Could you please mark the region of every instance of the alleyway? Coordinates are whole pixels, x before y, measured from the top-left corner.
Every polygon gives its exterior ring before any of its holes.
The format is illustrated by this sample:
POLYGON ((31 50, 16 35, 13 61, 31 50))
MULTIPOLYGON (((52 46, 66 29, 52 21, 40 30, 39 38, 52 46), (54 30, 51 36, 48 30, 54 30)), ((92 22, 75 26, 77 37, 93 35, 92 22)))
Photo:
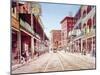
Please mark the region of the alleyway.
POLYGON ((45 55, 42 55, 36 59, 29 63, 21 67, 16 69, 17 70, 15 70, 11 72, 15 74, 16 73, 23 73, 38 72, 45 72, 56 71, 71 70, 87 69, 94 69, 95 67, 95 58, 89 56, 85 56, 77 53, 78 54, 74 54, 68 53, 66 51, 66 53, 62 51, 58 51, 60 52, 54 53, 52 52, 44 54, 45 55))

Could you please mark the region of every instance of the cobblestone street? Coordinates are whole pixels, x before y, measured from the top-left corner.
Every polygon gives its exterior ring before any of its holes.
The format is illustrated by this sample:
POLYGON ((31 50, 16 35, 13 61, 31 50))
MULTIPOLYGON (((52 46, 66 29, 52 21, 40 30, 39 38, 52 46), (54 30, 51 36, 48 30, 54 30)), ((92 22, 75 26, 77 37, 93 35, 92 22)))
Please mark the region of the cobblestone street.
POLYGON ((95 58, 93 57, 87 56, 89 55, 85 56, 77 53, 76 55, 76 53, 72 54, 73 53, 67 53, 66 51, 66 53, 62 51, 58 51, 57 53, 52 53, 54 52, 47 53, 43 55, 42 55, 35 60, 31 60, 33 61, 21 67, 16 69, 17 70, 12 71, 13 74, 18 73, 30 73, 39 72, 43 72, 58 71, 69 70, 73 70, 88 69, 95 69, 95 58))

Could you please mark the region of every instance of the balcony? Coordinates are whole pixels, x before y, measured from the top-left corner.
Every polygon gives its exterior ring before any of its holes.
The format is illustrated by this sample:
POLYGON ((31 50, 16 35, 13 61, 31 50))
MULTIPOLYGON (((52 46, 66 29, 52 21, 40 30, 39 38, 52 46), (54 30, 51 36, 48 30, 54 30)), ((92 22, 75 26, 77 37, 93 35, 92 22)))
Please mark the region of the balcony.
POLYGON ((89 28, 85 29, 82 30, 84 38, 85 37, 90 37, 95 36, 95 31, 96 33, 95 27, 95 26, 90 29, 89 28))
POLYGON ((20 25, 31 33, 34 34, 32 27, 26 22, 21 19, 20 20, 20 25))
POLYGON ((75 29, 79 24, 80 26, 81 20, 82 22, 82 17, 80 17, 80 20, 79 18, 75 25, 73 29, 75 29))
POLYGON ((95 15, 95 8, 91 8, 93 9, 81 20, 84 22, 85 22, 91 17, 95 15))
POLYGON ((34 32, 34 34, 39 40, 40 38, 39 34, 34 32))
POLYGON ((76 30, 73 30, 73 34, 71 35, 73 40, 74 40, 78 39, 84 35, 84 34, 83 30, 78 29, 74 29, 76 30))

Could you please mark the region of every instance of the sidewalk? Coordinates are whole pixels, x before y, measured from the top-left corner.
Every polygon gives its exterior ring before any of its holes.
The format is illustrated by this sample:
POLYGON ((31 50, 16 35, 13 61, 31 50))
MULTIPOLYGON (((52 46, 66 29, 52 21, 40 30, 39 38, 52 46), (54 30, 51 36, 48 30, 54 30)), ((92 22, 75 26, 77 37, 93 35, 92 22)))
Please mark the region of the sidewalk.
POLYGON ((16 67, 18 68, 14 70, 13 69, 12 74, 25 73, 39 72, 42 72, 40 71, 44 70, 45 66, 46 65, 49 58, 51 58, 51 53, 46 53, 40 56, 35 58, 34 56, 34 59, 31 59, 33 60, 29 63, 19 67, 16 67))
POLYGON ((82 55, 81 53, 73 53, 69 52, 71 53, 67 52, 66 53, 63 51, 59 51, 62 53, 64 53, 68 55, 69 55, 81 58, 82 59, 86 59, 91 61, 95 63, 95 59, 97 59, 95 57, 91 56, 91 54, 82 55))
POLYGON ((18 68, 19 68, 31 62, 32 60, 33 59, 29 59, 28 61, 23 63, 17 64, 12 66, 12 71, 17 69, 18 68))
POLYGON ((34 61, 43 56, 48 53, 45 53, 45 54, 38 56, 34 56, 34 58, 32 59, 30 59, 26 62, 18 64, 12 66, 12 71, 13 71, 19 68, 32 62, 33 61, 34 61))
POLYGON ((34 56, 34 58, 32 59, 30 59, 26 62, 18 64, 12 66, 12 71, 17 69, 18 68, 19 68, 27 64, 28 64, 34 60, 35 60, 39 57, 38 56, 34 56))

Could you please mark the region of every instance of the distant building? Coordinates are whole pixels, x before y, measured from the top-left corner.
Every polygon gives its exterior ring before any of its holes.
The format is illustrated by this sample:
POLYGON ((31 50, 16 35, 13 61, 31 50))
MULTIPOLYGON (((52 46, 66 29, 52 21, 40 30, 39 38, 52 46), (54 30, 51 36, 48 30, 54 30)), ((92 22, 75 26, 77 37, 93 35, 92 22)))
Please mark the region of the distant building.
POLYGON ((61 48, 61 30, 52 30, 51 33, 51 49, 56 49, 61 48))

